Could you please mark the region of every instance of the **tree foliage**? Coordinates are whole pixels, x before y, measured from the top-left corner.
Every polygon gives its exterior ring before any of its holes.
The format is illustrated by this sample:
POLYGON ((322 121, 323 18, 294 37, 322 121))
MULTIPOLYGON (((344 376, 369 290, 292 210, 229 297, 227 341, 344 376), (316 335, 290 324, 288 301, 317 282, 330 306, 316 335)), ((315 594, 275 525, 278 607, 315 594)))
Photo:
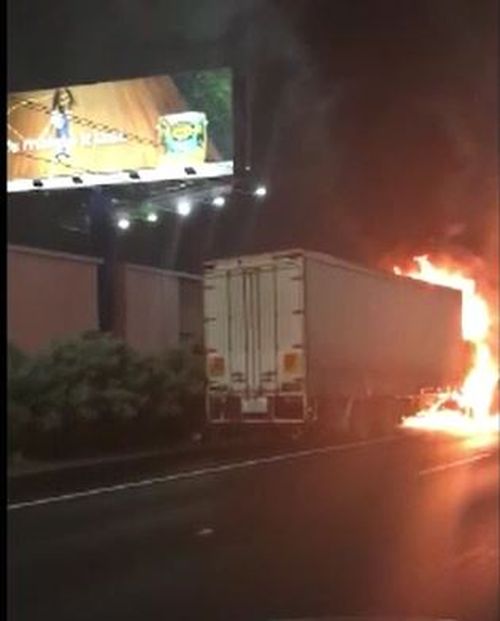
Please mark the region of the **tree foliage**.
POLYGON ((9 348, 9 421, 14 425, 8 439, 11 444, 19 444, 20 427, 28 434, 52 433, 58 436, 60 442, 68 442, 71 437, 86 435, 85 443, 89 444, 102 442, 104 437, 121 437, 120 443, 134 442, 134 435, 146 441, 149 433, 153 437, 155 429, 162 428, 167 444, 171 435, 177 435, 199 424, 203 401, 204 369, 202 357, 180 349, 167 352, 159 356, 141 356, 124 342, 101 333, 87 332, 52 344, 44 350, 29 358, 14 348, 9 348), (24 418, 21 425, 19 415, 22 411, 24 418))

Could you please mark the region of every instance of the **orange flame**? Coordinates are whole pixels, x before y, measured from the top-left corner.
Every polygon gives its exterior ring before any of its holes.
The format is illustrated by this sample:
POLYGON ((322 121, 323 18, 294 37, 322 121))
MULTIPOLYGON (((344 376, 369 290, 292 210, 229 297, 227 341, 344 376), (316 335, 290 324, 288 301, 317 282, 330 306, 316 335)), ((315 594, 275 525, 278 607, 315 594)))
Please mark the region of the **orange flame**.
POLYGON ((489 344, 492 326, 491 313, 486 299, 478 292, 475 280, 464 275, 464 271, 446 266, 439 266, 432 262, 426 254, 414 258, 417 267, 405 272, 397 267, 393 268, 395 273, 431 283, 456 289, 462 291, 462 329, 463 339, 473 344, 473 361, 461 386, 457 390, 441 392, 429 407, 406 419, 403 424, 406 427, 449 431, 465 435, 498 430, 499 415, 491 413, 498 382, 498 366, 489 344), (458 410, 449 410, 442 406, 451 401, 458 406, 458 410))

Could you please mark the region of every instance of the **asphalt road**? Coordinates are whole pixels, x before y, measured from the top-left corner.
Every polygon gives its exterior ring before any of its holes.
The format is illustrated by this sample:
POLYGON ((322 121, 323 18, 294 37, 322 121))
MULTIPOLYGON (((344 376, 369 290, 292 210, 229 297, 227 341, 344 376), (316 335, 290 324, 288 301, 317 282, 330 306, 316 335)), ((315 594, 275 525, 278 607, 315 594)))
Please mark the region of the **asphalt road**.
POLYGON ((183 619, 282 619, 331 615, 399 615, 486 621, 498 618, 498 445, 475 446, 440 436, 411 434, 377 443, 346 446, 223 467, 211 465, 191 476, 175 475, 115 489, 98 489, 75 496, 40 498, 39 504, 11 503, 8 511, 7 606, 9 620, 91 621, 183 619))

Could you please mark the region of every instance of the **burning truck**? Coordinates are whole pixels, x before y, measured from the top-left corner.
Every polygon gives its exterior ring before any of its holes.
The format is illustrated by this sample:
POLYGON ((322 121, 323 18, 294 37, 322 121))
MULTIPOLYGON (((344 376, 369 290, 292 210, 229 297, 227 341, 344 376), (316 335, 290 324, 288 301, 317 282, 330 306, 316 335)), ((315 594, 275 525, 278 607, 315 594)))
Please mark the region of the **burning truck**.
POLYGON ((499 374, 497 354, 494 345, 498 343, 498 326, 494 325, 494 313, 486 295, 479 291, 476 280, 471 276, 466 267, 457 266, 451 259, 431 261, 428 255, 414 257, 412 267, 405 271, 398 267, 393 268, 396 274, 454 289, 462 293, 462 337, 470 348, 471 357, 460 386, 453 388, 442 389, 431 395, 427 395, 427 403, 422 402, 419 412, 403 421, 405 426, 415 428, 440 430, 467 435, 486 432, 499 432, 499 374))
POLYGON ((292 250, 211 261, 204 266, 204 310, 206 358, 208 385, 206 398, 208 423, 212 428, 253 427, 294 430, 316 429, 322 434, 347 432, 358 437, 389 433, 401 424, 418 420, 421 427, 446 410, 449 420, 458 418, 477 422, 488 414, 497 377, 489 349, 483 342, 487 328, 479 326, 478 314, 485 310, 467 287, 457 287, 456 283, 397 270, 393 273, 372 270, 319 253, 292 250), (470 295, 475 299, 474 310, 470 310, 470 295), (473 313, 475 319, 463 319, 473 313))

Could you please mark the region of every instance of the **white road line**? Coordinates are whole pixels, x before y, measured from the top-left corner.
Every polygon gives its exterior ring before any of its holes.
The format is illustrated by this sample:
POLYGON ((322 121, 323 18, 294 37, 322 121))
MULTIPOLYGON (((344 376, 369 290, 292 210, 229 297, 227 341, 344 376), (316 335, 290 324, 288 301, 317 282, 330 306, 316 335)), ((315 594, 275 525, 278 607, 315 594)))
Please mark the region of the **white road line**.
POLYGON ((6 509, 9 511, 84 498, 131 489, 144 487, 186 479, 228 472, 264 464, 269 464, 304 457, 346 450, 395 441, 394 437, 388 437, 375 440, 358 442, 339 445, 333 445, 321 448, 298 451, 291 453, 286 453, 258 459, 253 459, 194 470, 181 472, 169 475, 104 487, 95 488, 73 493, 65 494, 28 501, 9 504, 6 509))
POLYGON ((482 460, 490 456, 490 453, 482 453, 477 455, 462 459, 451 462, 449 462, 436 466, 422 470, 417 474, 422 477, 430 475, 445 471, 454 468, 459 467, 482 460))

